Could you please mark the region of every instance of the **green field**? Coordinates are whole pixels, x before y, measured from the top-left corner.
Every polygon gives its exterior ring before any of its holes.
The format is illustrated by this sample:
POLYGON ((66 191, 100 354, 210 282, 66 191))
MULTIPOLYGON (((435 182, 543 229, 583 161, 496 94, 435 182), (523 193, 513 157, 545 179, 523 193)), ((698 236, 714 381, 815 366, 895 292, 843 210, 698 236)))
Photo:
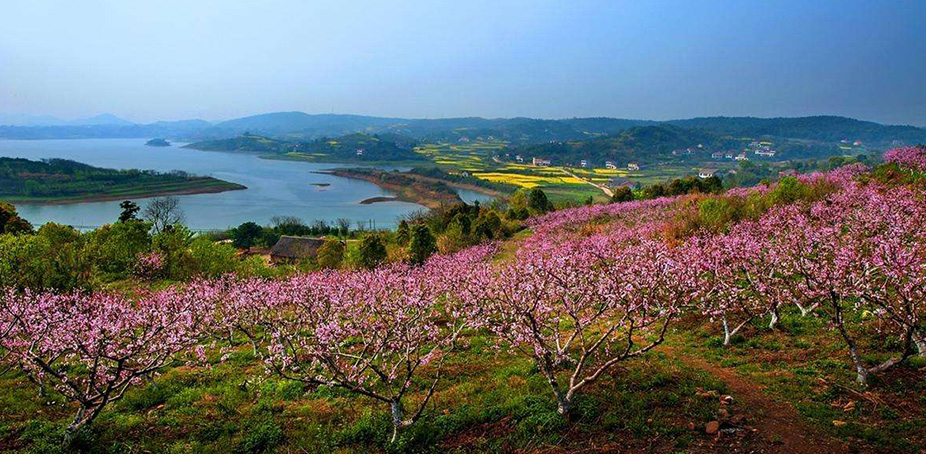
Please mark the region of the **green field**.
POLYGON ((503 183, 526 189, 541 188, 554 202, 569 203, 584 201, 589 197, 599 201, 607 199, 604 192, 590 184, 607 185, 617 179, 625 179, 630 182, 645 185, 695 175, 700 168, 689 164, 665 164, 645 167, 637 172, 625 169, 585 168, 566 168, 559 166, 535 166, 528 163, 509 162, 504 156, 508 151, 506 142, 499 141, 491 142, 474 141, 466 143, 429 143, 417 147, 416 151, 424 155, 439 168, 450 173, 466 172, 475 177, 495 183, 503 183))

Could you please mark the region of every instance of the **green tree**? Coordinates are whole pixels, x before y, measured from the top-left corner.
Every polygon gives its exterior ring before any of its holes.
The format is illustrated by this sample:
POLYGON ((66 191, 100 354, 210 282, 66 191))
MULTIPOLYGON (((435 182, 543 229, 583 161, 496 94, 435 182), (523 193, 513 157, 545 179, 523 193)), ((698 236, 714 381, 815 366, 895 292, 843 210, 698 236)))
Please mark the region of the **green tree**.
POLYGON ((0 286, 21 289, 43 289, 51 287, 45 278, 51 274, 51 261, 36 259, 42 258, 49 248, 47 239, 32 235, 0 235, 0 286))
POLYGON ((132 220, 103 226, 87 234, 87 251, 94 265, 95 270, 120 276, 125 276, 132 268, 139 253, 150 251, 151 245, 150 224, 146 222, 137 220, 132 220))
POLYGON ((460 223, 452 222, 444 232, 444 233, 437 238, 437 246, 439 251, 444 254, 454 253, 461 250, 470 245, 468 234, 464 234, 460 223))
POLYGON ((417 224, 411 229, 411 237, 409 245, 409 254, 411 262, 415 264, 423 264, 431 255, 437 251, 436 239, 425 225, 417 224))
POLYGON ((189 250, 192 267, 192 274, 213 278, 231 272, 238 271, 240 267, 240 263, 237 256, 237 251, 232 245, 216 243, 206 237, 198 236, 192 240, 189 250))
POLYGON ((613 194, 611 198, 611 203, 620 203, 632 201, 634 197, 632 190, 627 186, 620 186, 614 189, 613 194))
POLYGON ((119 218, 119 222, 125 222, 137 219, 136 215, 140 209, 138 205, 133 202, 129 200, 127 200, 120 203, 121 212, 119 218))
POLYGON ((317 263, 320 268, 339 268, 343 262, 345 251, 345 246, 343 242, 339 240, 331 238, 327 238, 317 251, 317 263))
POLYGON ((447 228, 455 228, 459 229, 459 233, 464 236, 469 235, 471 230, 472 221, 470 217, 463 213, 457 213, 453 218, 449 224, 447 228))
POLYGON ((396 233, 396 243, 401 246, 407 246, 410 239, 410 230, 409 225, 407 221, 403 219, 399 224, 396 233))
POLYGON ((24 233, 33 231, 33 226, 27 221, 19 216, 15 207, 11 204, 4 202, 0 202, 0 234, 7 233, 24 233))
POLYGON ((195 271, 190 250, 193 234, 188 228, 180 224, 171 224, 152 237, 152 248, 163 255, 164 259, 163 268, 168 279, 181 280, 190 277, 195 271))
POLYGON ((506 215, 509 219, 516 220, 522 220, 527 219, 530 215, 528 205, 528 198, 527 193, 523 190, 517 190, 511 197, 508 202, 508 210, 506 215))
POLYGON ((502 221, 496 212, 490 210, 483 212, 473 225, 473 234, 477 240, 492 239, 497 237, 501 233, 502 221))
POLYGON ((72 227, 50 222, 45 224, 37 231, 36 237, 47 240, 43 243, 47 248, 41 257, 36 257, 37 260, 47 261, 49 265, 49 273, 46 277, 46 286, 57 290, 68 291, 76 289, 87 289, 91 288, 92 272, 92 263, 85 252, 86 241, 84 235, 72 227))
POLYGON ((529 209, 536 213, 541 214, 552 210, 552 205, 549 201, 545 193, 540 188, 533 188, 528 195, 528 205, 529 209))
POLYGON ((370 269, 374 268, 384 262, 387 257, 387 252, 385 244, 379 234, 368 234, 360 241, 359 252, 359 257, 360 265, 365 268, 370 269))
POLYGON ((258 240, 263 234, 263 228, 257 224, 251 221, 243 223, 231 231, 233 244, 236 248, 250 250, 250 248, 256 245, 258 240))

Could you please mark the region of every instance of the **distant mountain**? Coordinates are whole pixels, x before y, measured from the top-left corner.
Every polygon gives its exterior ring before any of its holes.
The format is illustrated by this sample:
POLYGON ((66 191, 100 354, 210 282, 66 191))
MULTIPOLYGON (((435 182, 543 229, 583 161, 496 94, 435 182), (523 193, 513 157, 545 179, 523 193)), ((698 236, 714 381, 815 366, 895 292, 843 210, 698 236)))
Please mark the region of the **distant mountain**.
POLYGON ((103 125, 110 126, 128 126, 136 124, 129 121, 108 113, 102 114, 87 118, 74 120, 67 123, 68 125, 77 126, 99 126, 103 125))
POLYGON ((202 129, 212 127, 213 123, 200 119, 190 119, 192 120, 169 121, 159 121, 152 123, 146 126, 173 128, 202 129))
POLYGON ((301 112, 280 112, 252 116, 221 122, 215 125, 216 129, 238 132, 245 131, 255 133, 275 135, 300 135, 309 136, 340 135, 357 132, 361 132, 384 127, 390 124, 404 121, 399 119, 372 117, 353 115, 327 114, 312 115, 301 112))
POLYGON ((201 119, 138 125, 108 114, 62 125, 29 126, 20 118, 15 126, 0 126, 0 138, 40 139, 45 138, 144 138, 159 137, 188 142, 234 138, 247 134, 285 141, 308 141, 328 137, 337 137, 357 133, 372 135, 397 134, 428 142, 454 142, 462 140, 502 140, 514 146, 533 145, 555 142, 570 142, 616 135, 633 128, 662 125, 702 131, 729 138, 754 138, 780 143, 788 139, 814 142, 814 146, 835 144, 843 140, 854 142, 860 140, 869 150, 883 150, 899 142, 907 144, 926 143, 926 129, 910 126, 892 126, 834 116, 786 118, 720 117, 693 118, 663 122, 647 120, 604 118, 575 118, 554 120, 525 118, 494 118, 468 117, 433 119, 412 119, 334 114, 309 114, 302 112, 277 112, 239 118, 212 124, 201 119))

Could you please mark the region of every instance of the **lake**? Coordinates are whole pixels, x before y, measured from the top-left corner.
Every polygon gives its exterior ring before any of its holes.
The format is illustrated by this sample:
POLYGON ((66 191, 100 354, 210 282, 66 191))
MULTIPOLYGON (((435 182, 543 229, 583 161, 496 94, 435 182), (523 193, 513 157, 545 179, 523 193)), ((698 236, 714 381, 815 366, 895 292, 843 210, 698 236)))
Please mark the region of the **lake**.
MULTIPOLYGON (((192 174, 208 176, 244 185, 249 189, 222 193, 178 196, 185 215, 185 224, 195 230, 212 230, 233 227, 247 221, 268 225, 273 216, 295 216, 308 223, 317 220, 332 222, 340 218, 350 219, 355 226, 359 222, 380 227, 394 227, 401 217, 425 208, 413 203, 393 201, 362 205, 358 202, 371 197, 393 195, 371 183, 312 172, 346 165, 261 159, 255 154, 198 151, 178 148, 178 144, 164 148, 144 146, 146 139, 83 139, 79 140, 0 140, 0 156, 33 159, 64 158, 104 168, 153 170, 162 171, 181 170, 192 174), (315 182, 329 186, 315 186, 315 182)), ((49 222, 71 225, 81 229, 91 229, 116 220, 120 212, 119 201, 56 205, 38 204, 15 204, 20 215, 37 226, 49 222)), ((488 196, 472 191, 460 190, 460 196, 468 202, 489 200, 488 196)), ((136 203, 144 207, 145 199, 136 199, 136 203)))

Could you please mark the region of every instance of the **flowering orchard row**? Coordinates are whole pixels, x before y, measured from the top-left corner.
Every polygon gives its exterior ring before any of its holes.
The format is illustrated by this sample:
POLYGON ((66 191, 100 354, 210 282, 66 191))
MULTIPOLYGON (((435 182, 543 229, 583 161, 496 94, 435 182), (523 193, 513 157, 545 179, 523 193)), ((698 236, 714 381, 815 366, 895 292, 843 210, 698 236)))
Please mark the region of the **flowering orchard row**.
MULTIPOLYGON (((564 415, 572 409, 576 395, 625 359, 641 356, 661 343, 673 322, 683 314, 720 322, 726 343, 755 318, 768 317, 773 328, 784 305, 795 305, 804 313, 825 314, 842 339, 860 383, 914 354, 925 355, 926 267, 926 204, 922 190, 867 181, 861 167, 850 167, 770 187, 742 190, 714 199, 674 198, 563 210, 530 221, 534 233, 510 260, 494 261, 495 245, 476 246, 451 256, 439 256, 418 267, 395 265, 368 271, 323 271, 275 281, 229 277, 130 298, 106 293, 61 295, 7 291, 1 302, 0 339, 5 364, 18 368, 42 387, 51 386, 80 407, 70 431, 89 423, 110 403, 163 368, 179 361, 205 362, 204 347, 245 335, 269 373, 315 386, 339 387, 379 402, 390 409, 396 434, 419 418, 439 384, 444 363, 465 345, 465 333, 475 331, 496 337, 498 346, 534 359, 564 415), (873 329, 898 339, 896 357, 879 364, 866 364, 858 337, 873 329), (706 220, 690 233, 667 242, 666 233, 687 216, 700 216, 706 220), (718 205, 744 215, 725 223, 715 223, 712 208, 718 205)), ((919 148, 892 154, 904 168, 916 167, 919 148)))

